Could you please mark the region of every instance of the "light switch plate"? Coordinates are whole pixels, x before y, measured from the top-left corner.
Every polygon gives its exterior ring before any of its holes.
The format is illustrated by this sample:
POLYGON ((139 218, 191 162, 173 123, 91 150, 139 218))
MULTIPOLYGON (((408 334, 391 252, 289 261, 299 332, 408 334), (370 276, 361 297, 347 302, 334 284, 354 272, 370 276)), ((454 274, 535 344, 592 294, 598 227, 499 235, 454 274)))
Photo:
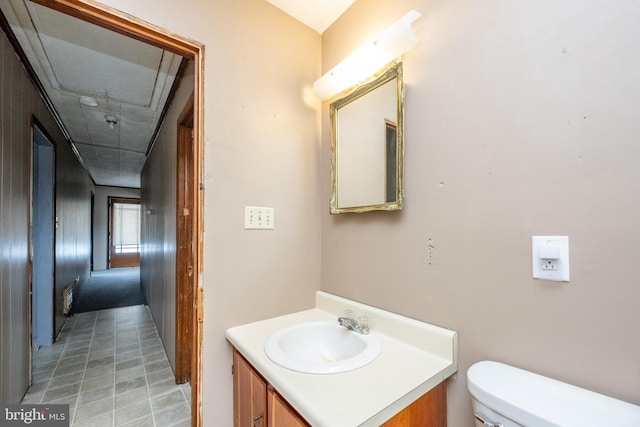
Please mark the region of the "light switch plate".
POLYGON ((244 229, 274 229, 274 208, 268 207, 260 207, 244 206, 244 229))
POLYGON ((570 278, 569 259, 569 240, 568 236, 532 236, 532 257, 533 277, 542 280, 569 282, 570 278), (549 259, 541 258, 544 256, 557 256, 557 259, 549 259))

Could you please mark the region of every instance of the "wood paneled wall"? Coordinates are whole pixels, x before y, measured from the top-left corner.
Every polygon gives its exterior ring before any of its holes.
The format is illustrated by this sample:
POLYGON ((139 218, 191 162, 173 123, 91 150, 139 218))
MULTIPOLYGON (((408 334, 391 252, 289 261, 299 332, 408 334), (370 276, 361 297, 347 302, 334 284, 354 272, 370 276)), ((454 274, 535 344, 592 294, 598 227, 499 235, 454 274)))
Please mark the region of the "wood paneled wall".
POLYGON ((0 228, 0 401, 8 403, 18 403, 28 386, 29 376, 29 282, 28 243, 30 195, 30 145, 23 142, 30 140, 30 114, 37 96, 5 36, 1 33, 0 41, 1 105, 0 103, 1 135, 0 228))
POLYGON ((171 365, 175 371, 176 309, 176 196, 177 162, 177 120, 193 91, 193 64, 189 64, 186 68, 155 143, 142 172, 141 179, 141 209, 142 213, 141 234, 141 283, 151 312, 171 365))
POLYGON ((55 257, 56 261, 55 274, 55 334, 59 332, 64 322, 65 317, 62 312, 62 295, 64 287, 75 282, 79 277, 79 283, 84 284, 90 276, 91 238, 91 192, 94 188, 93 182, 79 162, 67 141, 56 145, 56 216, 58 220, 58 227, 56 231, 55 257))
POLYGON ((30 301, 29 228, 31 204, 31 176, 32 124, 35 119, 52 139, 56 147, 56 215, 59 219, 59 226, 56 231, 55 332, 59 331, 65 319, 62 313, 62 288, 79 276, 81 282, 88 280, 90 256, 90 194, 93 183, 76 158, 21 64, 4 32, 0 31, 0 254, 0 401, 4 403, 19 403, 29 386, 30 342, 30 301))

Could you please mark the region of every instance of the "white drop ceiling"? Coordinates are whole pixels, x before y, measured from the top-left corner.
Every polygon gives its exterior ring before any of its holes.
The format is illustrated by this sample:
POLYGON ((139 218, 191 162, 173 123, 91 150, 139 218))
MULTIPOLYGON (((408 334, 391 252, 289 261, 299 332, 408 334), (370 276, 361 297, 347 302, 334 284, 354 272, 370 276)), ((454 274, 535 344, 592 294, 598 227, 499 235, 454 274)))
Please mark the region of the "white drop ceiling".
POLYGON ((181 63, 182 57, 25 0, 1 0, 1 8, 23 50, 58 114, 89 173, 97 185, 140 188, 140 173, 146 159, 146 153, 151 143, 181 63), (80 103, 81 96, 93 97, 98 103, 94 108, 80 103), (105 118, 106 114, 116 117, 118 123, 111 129, 105 118))
MULTIPOLYGON (((140 188, 140 174, 157 127, 183 58, 177 55, 88 23, 26 0, 0 0, 0 7, 34 71, 51 101, 81 159, 95 183, 99 185, 136 188, 140 188), (96 107, 80 104, 80 97, 92 97, 98 102, 96 107), (107 115, 116 117, 118 123, 111 129, 106 119, 107 115)), ((355 0, 266 0, 286 13, 322 34, 355 0)))

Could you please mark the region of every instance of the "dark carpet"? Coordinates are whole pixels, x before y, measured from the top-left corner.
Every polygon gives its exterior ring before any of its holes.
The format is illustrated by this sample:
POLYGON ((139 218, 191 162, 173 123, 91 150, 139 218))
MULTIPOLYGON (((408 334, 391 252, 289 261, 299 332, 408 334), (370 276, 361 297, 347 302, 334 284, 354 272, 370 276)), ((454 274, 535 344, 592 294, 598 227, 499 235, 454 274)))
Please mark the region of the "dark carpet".
POLYGON ((74 297, 71 313, 73 314, 105 309, 137 305, 143 305, 147 304, 140 283, 140 268, 119 268, 92 272, 88 284, 80 286, 74 297))

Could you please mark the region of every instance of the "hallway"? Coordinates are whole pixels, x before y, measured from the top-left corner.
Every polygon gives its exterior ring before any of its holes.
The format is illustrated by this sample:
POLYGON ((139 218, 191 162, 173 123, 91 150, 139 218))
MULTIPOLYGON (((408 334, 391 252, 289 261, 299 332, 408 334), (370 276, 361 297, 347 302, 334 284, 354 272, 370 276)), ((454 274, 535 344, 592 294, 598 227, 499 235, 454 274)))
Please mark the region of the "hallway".
POLYGON ((77 314, 99 310, 138 305, 148 305, 141 286, 140 273, 140 267, 131 267, 129 268, 115 268, 103 270, 92 271, 88 282, 79 286, 77 292, 75 292, 72 308, 72 313, 77 314))
POLYGON ((177 385, 155 326, 147 306, 140 305, 82 313, 68 318, 57 340, 52 346, 42 347, 33 353, 33 383, 21 403, 31 403, 70 404, 71 426, 78 427, 154 426, 158 427, 181 426, 191 426, 190 407, 190 385, 177 385))

